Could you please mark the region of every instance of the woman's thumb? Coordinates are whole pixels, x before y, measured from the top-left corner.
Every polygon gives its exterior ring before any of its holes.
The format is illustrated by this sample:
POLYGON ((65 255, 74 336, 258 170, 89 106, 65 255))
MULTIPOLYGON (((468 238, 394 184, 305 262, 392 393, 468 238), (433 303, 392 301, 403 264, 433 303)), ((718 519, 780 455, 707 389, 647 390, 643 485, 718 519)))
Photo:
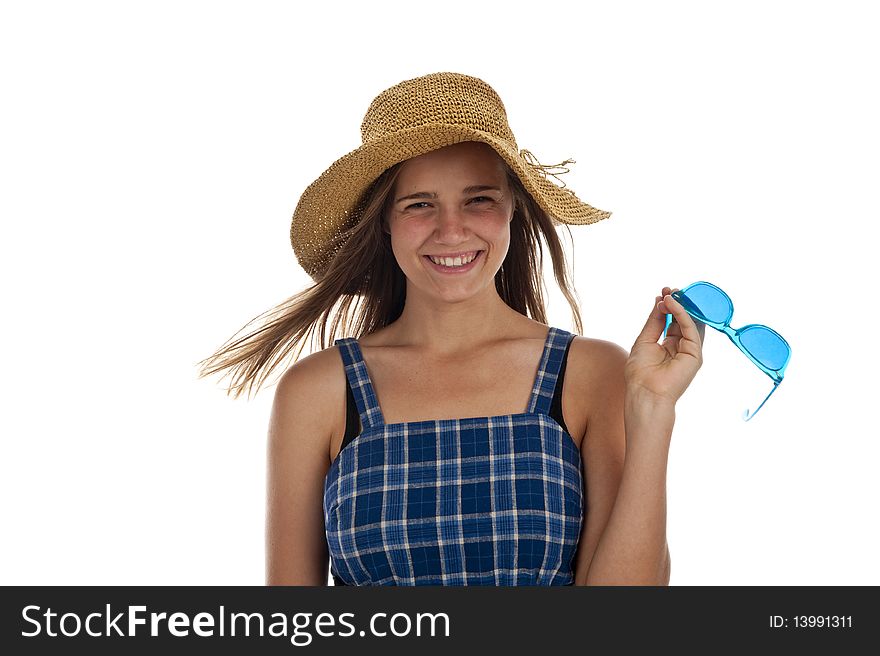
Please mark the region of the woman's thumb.
POLYGON ((641 332, 636 340, 635 344, 644 343, 656 344, 665 326, 666 318, 666 314, 660 309, 659 305, 662 299, 662 296, 656 296, 654 302, 653 308, 641 332))

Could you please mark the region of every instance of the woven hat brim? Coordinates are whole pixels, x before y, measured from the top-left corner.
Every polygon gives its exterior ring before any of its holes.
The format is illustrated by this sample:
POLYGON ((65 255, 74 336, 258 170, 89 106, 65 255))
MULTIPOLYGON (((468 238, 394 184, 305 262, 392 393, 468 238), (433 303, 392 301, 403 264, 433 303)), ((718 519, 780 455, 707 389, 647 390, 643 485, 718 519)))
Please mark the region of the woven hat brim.
POLYGON ((488 133, 468 127, 436 123, 429 123, 398 131, 363 145, 337 160, 303 191, 292 218, 290 236, 292 247, 301 266, 315 279, 323 272, 335 253, 329 241, 357 218, 354 213, 364 193, 382 172, 397 163, 440 148, 465 141, 477 141, 487 143, 508 163, 537 203, 557 222, 580 225, 591 224, 609 217, 611 212, 600 210, 580 200, 574 192, 550 181, 541 169, 529 163, 508 143, 488 133))

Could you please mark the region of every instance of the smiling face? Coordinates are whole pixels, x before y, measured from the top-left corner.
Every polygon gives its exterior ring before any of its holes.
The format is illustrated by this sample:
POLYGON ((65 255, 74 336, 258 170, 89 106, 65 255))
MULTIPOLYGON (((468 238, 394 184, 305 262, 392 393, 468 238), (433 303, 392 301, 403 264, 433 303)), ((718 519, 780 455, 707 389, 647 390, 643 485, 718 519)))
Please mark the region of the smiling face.
POLYGON ((513 216, 514 202, 507 180, 504 161, 489 145, 479 142, 462 142, 408 160, 402 164, 393 192, 393 204, 388 217, 393 253, 408 281, 408 295, 412 286, 447 300, 461 300, 487 288, 494 290, 494 278, 507 254, 510 241, 509 223, 513 216), (428 255, 454 258, 435 265, 428 255), (460 266, 475 254, 473 262, 460 266))

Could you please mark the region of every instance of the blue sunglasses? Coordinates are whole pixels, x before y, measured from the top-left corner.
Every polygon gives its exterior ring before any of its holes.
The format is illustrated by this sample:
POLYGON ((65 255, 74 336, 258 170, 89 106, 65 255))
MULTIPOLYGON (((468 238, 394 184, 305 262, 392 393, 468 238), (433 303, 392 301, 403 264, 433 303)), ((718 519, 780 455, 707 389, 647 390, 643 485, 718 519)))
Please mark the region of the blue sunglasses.
MULTIPOLYGON (((769 327, 759 324, 750 324, 737 329, 730 328, 730 323, 733 313, 733 305, 727 294, 717 286, 704 281, 699 281, 671 294, 694 319, 725 333, 736 346, 758 367, 774 381, 774 387, 754 412, 750 414, 747 408, 743 415, 743 420, 748 421, 755 416, 783 380, 785 370, 791 355, 791 348, 783 337, 769 327)), ((663 339, 674 318, 671 313, 666 316, 666 325, 663 332, 663 339)))

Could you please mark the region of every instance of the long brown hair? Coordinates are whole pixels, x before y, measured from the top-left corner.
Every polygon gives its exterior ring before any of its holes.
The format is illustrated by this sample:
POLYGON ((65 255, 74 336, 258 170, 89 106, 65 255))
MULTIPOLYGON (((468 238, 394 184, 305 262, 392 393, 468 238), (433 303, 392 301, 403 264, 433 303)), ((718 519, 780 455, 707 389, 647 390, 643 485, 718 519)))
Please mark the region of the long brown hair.
MULTIPOLYGON (((341 234, 335 245, 337 251, 327 270, 316 283, 248 322, 211 356, 199 362, 199 378, 231 369, 232 383, 226 392, 236 399, 244 392, 258 391, 269 374, 295 349, 294 362, 300 358, 308 336, 313 352, 316 345, 320 351, 330 346, 337 337, 361 337, 393 322, 402 314, 405 300, 405 277, 393 254, 389 235, 384 229, 391 207, 392 193, 402 162, 386 170, 362 196, 360 219, 341 234), (260 328, 235 338, 253 324, 262 324, 260 328)), ((576 292, 568 273, 568 263, 552 219, 534 200, 505 161, 507 178, 515 200, 514 216, 510 224, 509 250, 495 279, 496 289, 505 303, 518 312, 541 323, 547 324, 544 303, 543 240, 549 249, 555 278, 571 308, 577 334, 583 331, 576 292)))

